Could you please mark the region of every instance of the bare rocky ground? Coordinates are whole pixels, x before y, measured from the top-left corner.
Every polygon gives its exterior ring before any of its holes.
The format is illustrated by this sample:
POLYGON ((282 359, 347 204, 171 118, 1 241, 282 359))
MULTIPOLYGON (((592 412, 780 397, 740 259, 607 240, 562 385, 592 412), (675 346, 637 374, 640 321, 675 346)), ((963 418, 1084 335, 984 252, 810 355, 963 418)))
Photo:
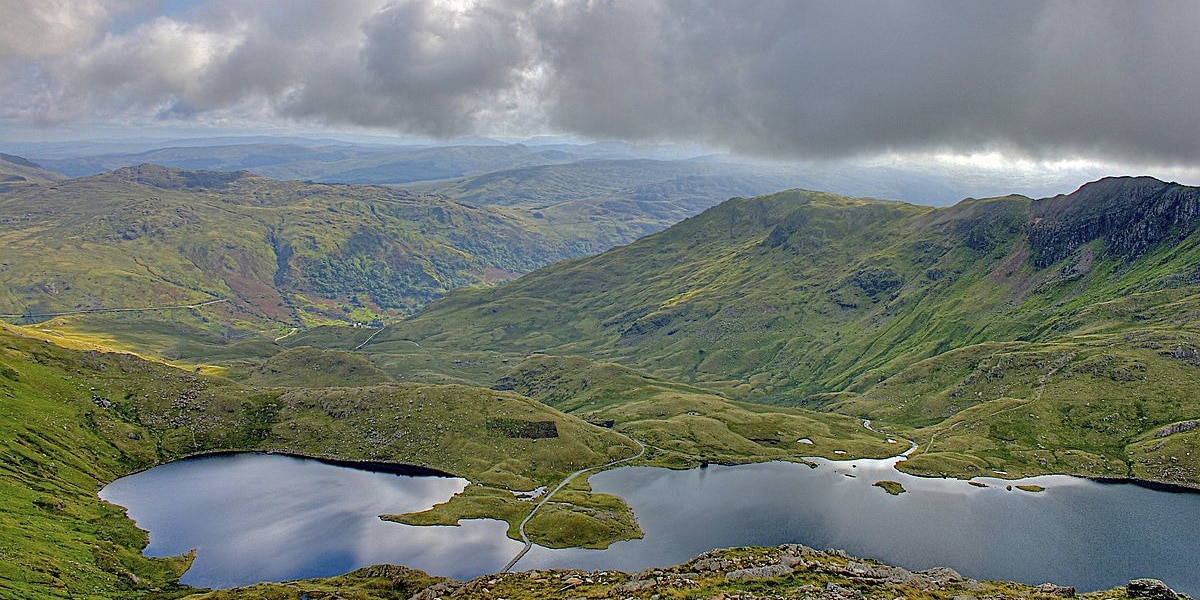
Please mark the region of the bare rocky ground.
POLYGON ((1135 579, 1123 587, 1077 595, 1075 588, 1049 583, 1034 586, 1008 582, 976 581, 944 567, 913 571, 851 556, 840 550, 819 551, 799 544, 769 548, 735 548, 707 552, 684 564, 666 568, 651 568, 635 574, 612 571, 553 570, 487 575, 465 582, 432 578, 420 572, 398 566, 375 566, 336 578, 261 585, 191 596, 191 600, 219 600, 229 598, 377 598, 419 600, 561 598, 664 599, 747 600, 789 599, 824 600, 980 600, 1084 598, 1094 600, 1125 598, 1143 600, 1191 600, 1156 579, 1135 579))

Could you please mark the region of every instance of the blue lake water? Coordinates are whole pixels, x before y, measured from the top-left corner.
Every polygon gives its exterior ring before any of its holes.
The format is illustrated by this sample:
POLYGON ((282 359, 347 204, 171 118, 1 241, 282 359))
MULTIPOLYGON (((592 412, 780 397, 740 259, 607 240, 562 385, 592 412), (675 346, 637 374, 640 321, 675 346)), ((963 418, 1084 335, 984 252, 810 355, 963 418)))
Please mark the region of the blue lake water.
POLYGON ((252 583, 334 575, 377 563, 401 564, 456 578, 470 578, 487 569, 499 570, 522 545, 505 537, 507 524, 492 520, 470 521, 459 527, 415 527, 379 520, 379 515, 424 510, 462 490, 469 482, 460 478, 405 476, 347 468, 288 456, 249 453, 193 458, 174 462, 120 479, 106 486, 99 495, 105 500, 126 507, 131 518, 150 533, 147 556, 174 556, 196 549, 196 560, 180 581, 199 587, 228 588, 252 583))
MULTIPOLYGON (((515 568, 639 569, 680 563, 712 548, 800 543, 819 548, 835 548, 913 569, 945 565, 973 578, 1073 585, 1084 591, 1121 585, 1134 577, 1157 577, 1184 593, 1200 594, 1200 494, 1164 492, 1128 484, 1105 484, 1060 475, 1021 480, 1048 488, 1041 494, 1004 489, 1011 481, 981 478, 984 489, 960 481, 911 477, 893 470, 891 461, 818 461, 817 469, 788 462, 679 471, 629 466, 591 476, 593 490, 620 495, 633 508, 646 538, 618 543, 606 550, 534 548, 515 568), (881 479, 900 481, 908 492, 894 497, 870 484, 881 479)), ((191 585, 214 587, 333 574, 376 563, 403 564, 460 580, 498 570, 521 546, 504 536, 505 524, 493 520, 467 521, 460 527, 411 527, 378 520, 377 515, 418 510, 444 500, 464 487, 466 480, 371 473, 286 456, 244 454, 184 460, 124 478, 104 488, 102 498, 126 507, 140 526, 150 531, 148 554, 162 556, 197 550, 196 562, 182 580, 191 585)))

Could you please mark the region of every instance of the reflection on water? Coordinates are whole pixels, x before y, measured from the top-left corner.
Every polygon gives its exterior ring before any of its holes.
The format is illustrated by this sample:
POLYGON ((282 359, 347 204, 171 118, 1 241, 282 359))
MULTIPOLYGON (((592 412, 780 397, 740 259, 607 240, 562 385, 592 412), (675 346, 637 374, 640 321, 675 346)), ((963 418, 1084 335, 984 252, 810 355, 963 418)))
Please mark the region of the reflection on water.
POLYGON ((467 481, 461 478, 413 477, 363 471, 285 456, 256 454, 235 454, 191 459, 168 464, 118 480, 102 489, 101 498, 128 508, 131 518, 150 533, 149 556, 171 556, 197 549, 196 561, 181 580, 186 584, 204 587, 229 587, 257 582, 332 575, 379 563, 401 564, 457 578, 469 578, 484 570, 498 570, 521 545, 505 538, 506 524, 498 521, 466 521, 461 527, 413 527, 381 521, 377 515, 422 510, 445 500, 465 487, 467 481))
POLYGON ((981 489, 962 481, 913 477, 893 470, 891 461, 834 462, 817 459, 818 469, 791 463, 772 463, 678 471, 631 466, 595 475, 590 479, 594 491, 620 495, 634 508, 646 538, 619 543, 605 551, 534 549, 518 566, 523 569, 562 566, 632 570, 679 563, 711 548, 799 543, 819 548, 842 548, 853 554, 915 569, 947 565, 972 578, 1012 580, 1035 584, 1050 581, 1090 590, 1114 587, 1137 577, 1156 577, 1193 596, 1200 591, 1200 518, 1200 494, 1155 491, 1130 484, 1104 484, 1067 476, 1045 476, 1020 481, 1045 486, 1047 491, 1036 493, 1005 489, 1013 482, 987 478, 975 479, 989 486, 981 489), (871 483, 884 479, 901 482, 908 492, 893 497, 871 483))
MULTIPOLYGON (((1200 577, 1194 567, 1200 559, 1200 494, 1165 493, 1132 485, 1102 484, 1061 475, 1022 480, 1047 487, 1045 492, 1008 491, 1004 480, 980 478, 989 487, 977 488, 962 481, 919 478, 896 472, 889 461, 834 462, 817 459, 818 469, 788 462, 680 471, 628 466, 591 476, 592 488, 623 497, 634 510, 646 538, 618 543, 606 550, 533 548, 516 569, 549 568, 620 569, 628 571, 680 563, 715 547, 800 543, 819 548, 838 548, 916 570, 945 564, 973 578, 1060 583, 1088 590, 1113 587, 1136 577, 1156 577, 1189 594, 1200 595, 1200 577), (900 481, 908 492, 894 497, 870 484, 881 479, 900 481)), ((497 521, 467 521, 460 527, 417 528, 379 521, 376 515, 421 510, 464 488, 466 480, 371 473, 282 456, 245 454, 180 461, 116 481, 101 492, 105 499, 128 507, 131 517, 151 532, 150 555, 174 555, 198 548, 196 563, 183 579, 186 584, 217 587, 333 574, 376 563, 402 564, 461 580, 498 570, 521 546, 505 537, 505 524, 497 521)))

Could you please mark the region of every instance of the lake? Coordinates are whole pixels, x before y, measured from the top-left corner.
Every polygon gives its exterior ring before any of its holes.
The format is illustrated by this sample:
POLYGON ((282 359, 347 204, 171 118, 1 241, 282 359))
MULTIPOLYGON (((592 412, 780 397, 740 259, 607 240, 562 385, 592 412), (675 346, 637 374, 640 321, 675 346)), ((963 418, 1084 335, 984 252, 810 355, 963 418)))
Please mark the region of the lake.
POLYGON ((101 490, 101 499, 126 507, 140 528, 150 531, 147 556, 173 556, 197 549, 196 560, 180 581, 198 587, 228 588, 258 582, 336 575, 373 564, 388 563, 404 565, 456 578, 470 578, 489 568, 499 570, 523 545, 505 538, 507 524, 492 520, 472 520, 459 527, 416 527, 381 521, 379 515, 424 510, 462 490, 468 482, 461 478, 398 475, 337 466, 310 459, 254 453, 241 453, 189 458, 119 479, 101 490), (472 561, 462 561, 463 554, 473 556, 472 561))
MULTIPOLYGON (((1200 494, 1167 492, 1128 484, 1109 484, 1063 476, 1038 477, 1020 481, 1045 486, 1046 492, 1007 491, 1008 480, 978 478, 984 489, 961 481, 912 477, 893 470, 891 460, 817 461, 818 468, 779 462, 677 471, 643 467, 623 467, 591 476, 593 489, 623 497, 633 509, 647 537, 599 550, 534 548, 515 568, 640 569, 677 564, 716 547, 800 543, 819 548, 836 548, 912 569, 945 565, 973 578, 1072 585, 1084 591, 1116 586, 1136 577, 1157 577, 1181 592, 1200 594, 1200 518, 1200 494), (881 479, 900 481, 908 491, 895 497, 870 484, 881 479)), ((166 556, 197 549, 197 559, 182 581, 195 586, 215 587, 334 574, 377 563, 398 563, 462 580, 498 570, 521 546, 504 537, 505 524, 491 520, 467 521, 460 527, 412 527, 378 520, 377 515, 418 510, 444 500, 466 486, 466 480, 373 473, 278 455, 240 454, 183 460, 118 480, 101 491, 102 498, 126 507, 139 526, 150 531, 149 555, 166 556)))

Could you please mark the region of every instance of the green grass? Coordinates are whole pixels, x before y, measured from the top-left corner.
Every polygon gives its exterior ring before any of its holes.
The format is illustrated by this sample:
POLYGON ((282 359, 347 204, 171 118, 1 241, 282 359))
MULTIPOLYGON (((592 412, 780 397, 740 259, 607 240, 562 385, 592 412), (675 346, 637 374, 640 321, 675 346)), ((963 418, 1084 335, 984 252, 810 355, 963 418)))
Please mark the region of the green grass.
MULTIPOLYGON (((154 561, 138 554, 146 539, 118 511, 95 498, 98 486, 126 473, 186 455, 221 449, 261 449, 324 457, 412 463, 466 476, 476 484, 432 511, 392 517, 411 523, 452 523, 464 518, 501 518, 514 528, 532 506, 510 492, 554 485, 570 472, 634 454, 634 436, 648 445, 640 464, 667 466, 896 454, 886 436, 913 438, 920 447, 900 468, 913 473, 958 476, 1063 473, 1200 486, 1196 391, 1200 386, 1200 234, 1173 202, 1195 190, 1137 182, 1103 182, 1075 199, 995 198, 938 209, 800 191, 731 201, 660 233, 593 258, 561 262, 497 289, 464 289, 381 331, 321 324, 386 308, 399 314, 476 275, 473 250, 442 245, 437 235, 495 225, 502 217, 373 189, 366 205, 359 190, 250 180, 229 182, 238 197, 206 199, 258 217, 206 230, 204 210, 159 214, 136 196, 107 199, 146 217, 131 230, 96 211, 48 213, 43 227, 0 230, 0 243, 19 257, 48 256, 35 270, 12 269, 0 290, 0 303, 48 292, 48 306, 119 302, 131 296, 150 302, 180 302, 229 293, 237 303, 155 319, 115 316, 64 317, 38 331, 2 329, 0 355, 3 551, 0 590, 21 597, 180 595, 175 582, 188 557, 154 561), (75 244, 98 257, 94 271, 75 274, 57 242, 75 244), (375 219, 399 227, 385 234, 355 228, 373 210, 375 219), (105 351, 114 346, 165 359, 186 369, 105 351), (147 267, 166 239, 183 250, 147 267), (407 280, 382 255, 413 259, 407 280), (1107 211, 1111 227, 1091 229, 1088 212, 1107 211), (1156 228, 1163 214, 1179 216, 1184 228, 1156 228), (397 224, 411 217, 428 226, 415 232, 397 224), (870 418, 883 435, 864 429, 859 418, 870 418), (263 229, 265 213, 284 219, 263 229), (358 288, 386 280, 365 297, 358 288), (1121 193, 1097 198, 1098 188, 1121 193)), ((601 546, 640 534, 626 506, 575 481, 528 524, 539 544, 601 546)), ((111 185, 111 176, 63 185, 77 199, 111 185)), ((798 575, 754 590, 789 590, 831 579, 798 575)), ((368 595, 384 589, 356 577, 327 585, 368 595)), ((505 595, 548 594, 532 580, 513 579, 505 595)), ((42 191, 5 196, 0 207, 26 210, 42 191)), ((263 586, 254 595, 300 596, 298 586, 263 586)), ((743 589, 716 577, 699 588, 714 593, 743 589)), ((178 203, 186 193, 157 182, 154 191, 178 203)), ((760 550, 729 555, 753 565, 760 550)))
POLYGON ((1200 384, 1200 367, 1185 355, 1200 342, 1195 332, 1176 329, 1145 329, 1105 335, 1091 335, 1050 343, 983 344, 924 361, 882 382, 861 395, 846 396, 828 408, 914 428, 905 431, 921 445, 916 454, 899 468, 916 473, 967 477, 1003 471, 1010 477, 1057 473, 1102 477, 1128 477, 1194 486, 1200 485, 1194 458, 1186 446, 1192 438, 1193 430, 1157 437, 1155 431, 1195 417, 1194 391, 1200 384))
MULTIPOLYGON (((367 349, 378 354, 397 352, 395 340, 416 340, 426 352, 473 350, 481 363, 475 370, 495 380, 508 370, 504 363, 542 352, 616 362, 660 378, 691 384, 739 400, 792 405, 818 402, 821 394, 865 389, 919 361, 956 349, 985 342, 1042 341, 1100 324, 1099 316, 1086 314, 1095 306, 1145 293, 1197 293, 1179 274, 1192 272, 1200 260, 1196 236, 1150 247, 1151 253, 1125 255, 1106 249, 1106 239, 1089 239, 1052 265, 1035 267, 1028 230, 1045 205, 1019 196, 973 201, 941 209, 804 192, 788 192, 757 198, 732 200, 662 232, 594 257, 563 262, 533 273, 496 290, 462 290, 382 333, 367 349)), ((1152 313, 1106 316, 1110 326, 1127 327, 1134 318, 1154 318, 1152 313)), ((430 376, 457 376, 449 365, 430 365, 430 376)), ((1154 195, 1146 203, 1166 201, 1154 195)))
POLYGON ((842 458, 846 456, 879 458, 897 454, 896 447, 886 442, 885 436, 868 431, 854 418, 794 408, 776 407, 734 402, 692 386, 661 380, 612 363, 600 363, 581 358, 537 355, 517 365, 509 375, 501 379, 499 384, 594 423, 608 424, 643 441, 648 447, 646 463, 679 468, 706 463, 740 463, 773 460, 802 460, 806 457, 842 458))
MULTIPOLYGON (((603 549, 617 541, 642 537, 642 533, 629 507, 620 499, 614 496, 592 492, 584 477, 580 477, 556 494, 527 524, 526 531, 533 543, 550 548, 580 547, 603 549)), ((509 522, 508 536, 520 540, 518 526, 540 500, 513 502, 514 495, 511 490, 481 485, 472 485, 448 501, 425 511, 398 515, 383 515, 384 519, 412 525, 456 525, 463 519, 493 518, 509 522)))
MULTIPOLYGON (((968 476, 1002 469, 1015 475, 1057 472, 1110 477, 1143 477, 1199 485, 1194 460, 1173 440, 1141 448, 1139 465, 1129 454, 1150 428, 1200 416, 1193 365, 1167 356, 1178 345, 1184 355, 1196 346, 1195 314, 1200 314, 1200 234, 1179 201, 1197 190, 1145 180, 1114 179, 1085 187, 1075 196, 1036 202, 1019 196, 967 201, 945 210, 799 191, 728 202, 667 230, 598 256, 559 263, 497 289, 461 290, 382 332, 363 349, 384 371, 417 380, 505 385, 587 419, 612 420, 651 443, 652 458, 679 465, 694 464, 699 456, 735 461, 785 455, 790 435, 814 430, 812 413, 736 414, 728 401, 786 405, 870 418, 897 435, 912 435, 924 447, 903 467, 916 472, 968 476), (1090 227, 1090 212, 1107 211, 1109 226, 1090 227), (1162 229, 1160 214, 1173 214, 1186 226, 1162 229), (573 360, 562 369, 545 365, 573 360)), ((821 454, 830 448, 814 437, 810 453, 821 454)), ((848 426, 832 437, 850 440, 848 426)), ((841 448, 868 455, 870 448, 841 448)))
POLYGON ((282 350, 256 367, 239 366, 226 369, 224 373, 227 377, 249 385, 306 388, 349 386, 367 386, 391 382, 391 378, 366 358, 360 355, 342 351, 317 349, 309 346, 300 346, 282 350))

